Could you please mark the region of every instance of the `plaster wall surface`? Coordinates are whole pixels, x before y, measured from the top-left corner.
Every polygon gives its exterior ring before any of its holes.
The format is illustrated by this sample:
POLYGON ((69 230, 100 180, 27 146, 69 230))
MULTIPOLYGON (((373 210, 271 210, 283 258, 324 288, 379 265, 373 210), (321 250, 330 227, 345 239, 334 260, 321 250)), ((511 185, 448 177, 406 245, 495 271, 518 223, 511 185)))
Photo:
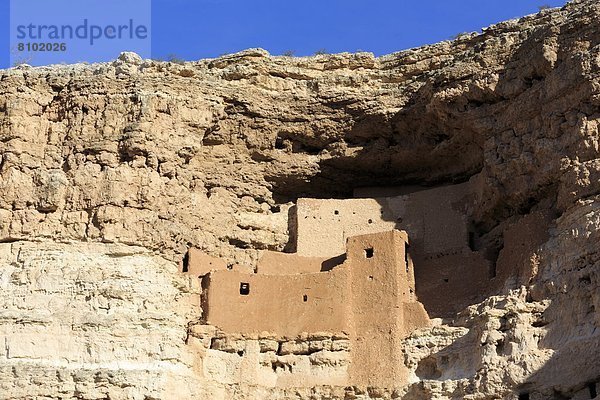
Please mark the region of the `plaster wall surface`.
POLYGON ((211 256, 196 248, 190 248, 181 266, 183 272, 196 277, 205 275, 211 271, 223 270, 227 270, 227 264, 226 260, 211 256))
POLYGON ((324 263, 329 259, 326 257, 303 257, 296 254, 276 252, 267 250, 263 252, 258 262, 257 273, 271 275, 284 275, 304 273, 312 273, 321 272, 324 268, 324 263))
POLYGON ((465 250, 457 253, 438 257, 434 255, 415 256, 416 291, 419 299, 423 302, 430 315, 437 317, 450 317, 470 304, 475 304, 484 299, 489 295, 491 280, 489 273, 489 261, 485 259, 481 253, 465 250))
POLYGON ((402 305, 402 337, 404 338, 408 336, 416 330, 430 325, 430 319, 426 310, 422 303, 414 301, 416 302, 404 302, 402 305))
POLYGON ((349 237, 364 234, 388 231, 396 228, 396 222, 382 216, 382 210, 379 202, 375 199, 322 200, 318 199, 298 199, 297 206, 297 255, 311 257, 334 257, 343 254, 346 250, 346 241, 349 237))
POLYGON ((231 266, 231 270, 238 272, 248 273, 250 274, 255 272, 253 267, 251 265, 245 264, 234 264, 231 266))
POLYGON ((387 220, 393 220, 396 224, 396 229, 401 229, 407 231, 410 237, 412 247, 419 253, 434 254, 447 252, 451 250, 465 248, 468 244, 468 221, 469 207, 472 200, 472 184, 469 182, 461 184, 446 186, 415 192, 404 196, 388 197, 377 199, 381 209, 381 216, 387 220))
POLYGON ((364 235, 352 237, 348 240, 348 257, 346 264, 352 265, 352 305, 354 328, 352 338, 352 356, 353 362, 350 368, 352 382, 370 386, 391 387, 395 382, 407 380, 407 371, 404 366, 401 342, 405 331, 403 327, 403 303, 411 299, 411 293, 415 288, 410 286, 412 272, 411 268, 406 268, 404 251, 407 238, 405 232, 392 231, 374 235, 364 235), (380 365, 386 365, 383 370, 380 365))
POLYGON ((537 265, 538 261, 536 255, 539 251, 539 247, 549 239, 548 228, 551 224, 552 219, 548 212, 536 212, 523 217, 514 223, 503 232, 503 248, 500 252, 497 262, 497 277, 500 282, 511 280, 513 285, 525 285, 530 284, 530 280, 537 271, 537 265))
MULTIPOLYGON (((448 186, 415 192, 405 196, 335 200, 299 199, 297 206, 297 249, 299 255, 329 257, 344 253, 346 240, 352 236, 387 231, 393 229, 401 229, 407 231, 411 239, 412 246, 419 252, 429 254, 464 248, 468 243, 468 218, 471 184, 466 183, 457 185, 448 186)), ((369 195, 366 189, 361 191, 361 195, 369 195)), ((373 189, 373 194, 379 194, 380 190, 373 189)))
POLYGON ((406 196, 386 199, 382 201, 392 214, 398 216, 399 225, 408 232, 411 238, 411 250, 415 265, 416 293, 432 317, 450 317, 467 306, 479 302, 490 294, 490 263, 480 252, 474 251, 469 247, 469 219, 474 196, 474 185, 470 182, 447 186, 416 192, 406 196))
POLYGON ((350 271, 343 269, 335 269, 328 272, 294 275, 271 275, 249 274, 232 271, 216 271, 209 274, 202 280, 204 319, 206 323, 213 325, 226 332, 232 332, 249 335, 256 335, 262 332, 271 332, 281 337, 295 337, 306 332, 337 332, 341 333, 349 331, 350 296, 349 285, 350 271), (243 294, 243 284, 247 284, 248 294, 243 294))

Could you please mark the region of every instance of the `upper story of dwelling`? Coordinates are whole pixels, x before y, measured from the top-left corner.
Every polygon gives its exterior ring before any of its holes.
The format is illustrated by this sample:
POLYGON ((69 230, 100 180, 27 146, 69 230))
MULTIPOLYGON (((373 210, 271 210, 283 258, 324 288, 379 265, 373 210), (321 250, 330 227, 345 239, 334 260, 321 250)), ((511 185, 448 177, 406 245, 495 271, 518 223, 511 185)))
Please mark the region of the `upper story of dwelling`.
POLYGON ((299 255, 314 257, 334 257, 344 253, 346 241, 349 237, 364 234, 381 232, 397 229, 407 230, 410 235, 412 245, 420 254, 441 254, 468 248, 469 239, 468 226, 471 182, 457 185, 448 186, 414 192, 409 194, 389 197, 368 197, 384 195, 381 190, 362 189, 355 194, 366 198, 342 199, 298 199, 296 211, 296 250, 299 255))

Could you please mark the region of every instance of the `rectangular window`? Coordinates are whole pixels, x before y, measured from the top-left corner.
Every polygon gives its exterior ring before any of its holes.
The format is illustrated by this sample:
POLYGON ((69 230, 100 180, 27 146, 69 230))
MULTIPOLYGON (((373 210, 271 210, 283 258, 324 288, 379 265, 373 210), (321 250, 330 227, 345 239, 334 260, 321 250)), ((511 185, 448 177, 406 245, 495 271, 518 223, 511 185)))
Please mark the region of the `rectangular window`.
POLYGON ((249 283, 241 282, 240 285, 240 290, 239 288, 240 295, 249 295, 250 291, 250 287, 249 283))

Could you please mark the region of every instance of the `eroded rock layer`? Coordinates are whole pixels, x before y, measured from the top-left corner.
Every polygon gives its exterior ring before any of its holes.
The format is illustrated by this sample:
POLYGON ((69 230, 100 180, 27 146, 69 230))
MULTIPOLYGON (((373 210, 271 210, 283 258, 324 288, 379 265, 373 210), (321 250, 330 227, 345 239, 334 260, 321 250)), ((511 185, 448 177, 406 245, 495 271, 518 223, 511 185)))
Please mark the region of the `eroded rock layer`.
MULTIPOLYGON (((113 63, 33 68, 24 66, 0 72, 0 339, 0 398, 168 399, 469 398, 589 399, 600 393, 600 131, 600 4, 589 0, 492 26, 479 34, 465 34, 456 40, 376 58, 369 53, 326 55, 304 58, 272 57, 260 49, 186 64, 148 61, 126 54, 113 63), (362 186, 436 186, 477 180, 480 190, 472 208, 473 247, 494 261, 525 263, 530 267, 498 293, 425 330, 417 331, 403 342, 404 363, 411 372, 410 383, 391 388, 321 386, 276 388, 258 385, 251 378, 237 374, 238 346, 278 356, 282 344, 244 338, 219 342, 219 334, 196 324, 200 316, 198 281, 177 273, 180 257, 192 246, 232 263, 254 264, 262 250, 291 250, 294 240, 288 233, 290 209, 298 197, 348 198, 362 186), (530 260, 501 258, 506 232, 518 233, 522 222, 539 238, 530 260)), ((284 350, 290 362, 321 362, 325 370, 345 363, 345 348, 340 344, 339 359, 311 360, 300 350, 284 350)), ((306 337, 307 344, 325 339, 306 337)))

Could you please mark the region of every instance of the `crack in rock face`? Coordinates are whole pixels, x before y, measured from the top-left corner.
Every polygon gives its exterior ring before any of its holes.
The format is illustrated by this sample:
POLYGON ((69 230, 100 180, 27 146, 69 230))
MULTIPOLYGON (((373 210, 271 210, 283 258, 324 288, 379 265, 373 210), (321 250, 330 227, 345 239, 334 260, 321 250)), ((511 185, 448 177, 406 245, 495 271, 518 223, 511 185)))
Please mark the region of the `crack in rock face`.
MULTIPOLYGON (((462 35, 455 40, 375 58, 371 53, 324 55, 300 58, 270 56, 265 50, 253 49, 215 59, 183 64, 145 60, 128 53, 111 63, 0 70, 0 388, 1 398, 162 399, 430 399, 592 399, 600 389, 600 111, 600 5, 591 0, 575 0, 565 7, 493 25, 479 34, 462 35), (412 330, 392 344, 400 356, 392 365, 353 362, 353 333, 307 332, 283 338, 270 332, 236 333, 203 323, 206 292, 197 276, 181 273, 188 249, 197 249, 223 268, 223 273, 260 274, 266 258, 286 266, 282 253, 301 253, 306 245, 332 254, 314 254, 304 267, 331 274, 345 262, 337 252, 347 238, 381 225, 408 231, 415 272, 416 294, 432 319, 430 325, 412 330), (346 223, 334 242, 319 239, 322 232, 303 221, 302 204, 309 199, 335 205, 339 202, 374 201, 378 215, 360 214, 368 208, 331 208, 327 218, 346 223), (381 386, 343 381, 346 371, 381 370, 382 375, 397 367, 406 372, 400 380, 381 386), (429 193, 448 193, 435 202, 427 201, 429 193), (321 380, 313 385, 305 372, 321 380), (453 191, 469 187, 460 197, 453 191)), ((297 301, 311 305, 316 296, 303 291, 297 301)), ((283 292, 271 296, 274 305, 287 295, 283 292)))

